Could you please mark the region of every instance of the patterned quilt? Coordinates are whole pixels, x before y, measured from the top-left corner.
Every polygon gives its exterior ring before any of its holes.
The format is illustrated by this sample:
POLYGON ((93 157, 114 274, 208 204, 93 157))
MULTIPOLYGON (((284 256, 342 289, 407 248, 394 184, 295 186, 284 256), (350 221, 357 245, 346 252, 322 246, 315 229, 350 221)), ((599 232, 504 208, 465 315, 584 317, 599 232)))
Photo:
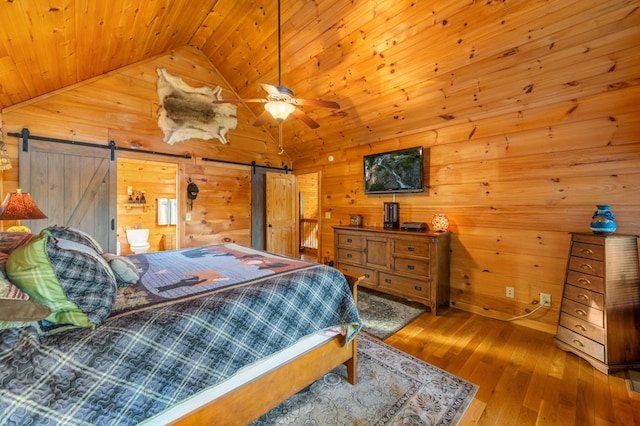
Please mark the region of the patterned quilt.
POLYGON ((37 327, 7 329, 0 332, 0 425, 68 424, 73 425, 133 425, 163 411, 174 404, 231 376, 241 368, 291 345, 303 337, 329 327, 345 326, 349 340, 360 329, 361 322, 347 283, 340 272, 330 267, 272 255, 232 245, 226 245, 131 256, 141 272, 141 279, 135 286, 124 289, 113 315, 95 330, 75 328, 42 335, 37 327), (199 268, 208 261, 209 269, 199 268))

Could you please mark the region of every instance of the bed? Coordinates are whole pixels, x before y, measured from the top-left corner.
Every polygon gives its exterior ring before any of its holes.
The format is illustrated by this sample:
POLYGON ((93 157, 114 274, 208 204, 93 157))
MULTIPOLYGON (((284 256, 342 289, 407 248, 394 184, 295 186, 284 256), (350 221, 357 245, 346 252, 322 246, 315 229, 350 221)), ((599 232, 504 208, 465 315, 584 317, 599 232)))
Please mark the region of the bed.
POLYGON ((340 364, 347 364, 347 380, 356 383, 356 336, 361 326, 354 298, 356 280, 330 267, 227 244, 122 257, 106 253, 87 234, 69 228, 51 227, 34 236, 16 237, 4 250, 5 281, 22 294, 22 299, 0 300, 0 424, 247 424, 340 364), (29 303, 31 311, 7 319, 10 304, 29 303))

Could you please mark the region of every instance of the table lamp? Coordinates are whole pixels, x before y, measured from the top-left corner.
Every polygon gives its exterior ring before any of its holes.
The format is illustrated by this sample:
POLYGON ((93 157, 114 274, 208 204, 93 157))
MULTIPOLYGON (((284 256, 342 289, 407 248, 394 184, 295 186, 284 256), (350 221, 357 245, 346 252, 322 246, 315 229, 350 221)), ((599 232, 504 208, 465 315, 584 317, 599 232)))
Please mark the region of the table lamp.
MULTIPOLYGON (((17 220, 19 224, 20 220, 44 219, 48 217, 39 209, 29 193, 22 193, 21 189, 17 189, 16 192, 7 194, 4 200, 0 206, 0 220, 17 220)), ((8 232, 22 232, 31 233, 31 231, 28 227, 18 224, 7 229, 8 232)))

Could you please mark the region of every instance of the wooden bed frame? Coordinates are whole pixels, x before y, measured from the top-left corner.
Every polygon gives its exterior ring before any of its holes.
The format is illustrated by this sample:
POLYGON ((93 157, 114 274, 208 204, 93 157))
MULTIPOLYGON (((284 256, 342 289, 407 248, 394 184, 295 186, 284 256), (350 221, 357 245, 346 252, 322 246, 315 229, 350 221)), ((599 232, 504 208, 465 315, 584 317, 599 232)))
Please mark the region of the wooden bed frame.
MULTIPOLYGON (((345 337, 339 335, 317 347, 302 354, 276 369, 271 371, 236 389, 202 406, 172 423, 176 425, 231 424, 248 424, 282 402, 306 387, 341 364, 345 364, 347 368, 347 379, 351 384, 355 385, 357 381, 357 336, 349 344, 345 344, 345 337)), ((362 277, 356 277, 345 275, 353 291, 354 299, 357 304, 357 287, 362 277)))

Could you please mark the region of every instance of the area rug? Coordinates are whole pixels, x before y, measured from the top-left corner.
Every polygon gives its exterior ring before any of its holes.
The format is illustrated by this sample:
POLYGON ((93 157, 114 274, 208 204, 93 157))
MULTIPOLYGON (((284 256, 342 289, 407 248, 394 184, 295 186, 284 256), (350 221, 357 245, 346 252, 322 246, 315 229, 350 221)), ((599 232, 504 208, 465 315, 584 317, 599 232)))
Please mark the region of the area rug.
POLYGON ((363 325, 362 330, 383 340, 402 328, 414 319, 426 311, 427 309, 424 305, 372 290, 358 287, 358 308, 363 325))
POLYGON ((413 357, 371 337, 361 334, 358 338, 358 384, 352 385, 346 381, 346 367, 340 366, 254 422, 253 426, 278 425, 457 425, 477 392, 478 386, 413 357))
POLYGON ((626 370, 626 377, 625 381, 627 386, 628 391, 631 392, 640 393, 640 370, 626 370))

